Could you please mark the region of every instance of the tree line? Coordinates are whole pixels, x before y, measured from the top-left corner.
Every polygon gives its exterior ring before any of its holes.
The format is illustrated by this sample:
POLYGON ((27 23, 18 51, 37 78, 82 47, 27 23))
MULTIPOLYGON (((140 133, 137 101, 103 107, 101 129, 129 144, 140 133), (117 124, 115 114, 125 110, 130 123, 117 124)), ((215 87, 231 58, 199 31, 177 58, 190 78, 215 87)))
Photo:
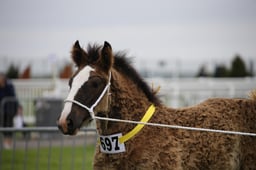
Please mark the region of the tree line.
MULTIPOLYGON (((233 78, 240 77, 250 77, 254 76, 253 71, 253 64, 251 64, 248 68, 246 65, 244 61, 240 55, 235 55, 230 64, 231 66, 229 67, 224 64, 216 64, 214 69, 212 73, 208 71, 206 66, 204 65, 201 66, 196 74, 196 77, 217 77, 215 78, 224 77, 235 77, 233 78)), ((27 79, 31 78, 31 67, 30 65, 25 68, 25 69, 21 71, 18 66, 16 66, 13 64, 11 64, 8 69, 7 68, 6 74, 8 78, 16 78, 27 79)), ((73 71, 71 63, 67 63, 57 72, 60 74, 56 75, 60 78, 68 78, 72 75, 73 71)), ((164 67, 165 63, 160 63, 160 68, 164 67)), ((51 75, 46 76, 51 78, 51 75)))
MULTIPOLYGON (((32 78, 31 75, 31 67, 30 65, 25 68, 25 69, 21 71, 18 66, 14 65, 15 64, 10 64, 10 65, 6 72, 6 77, 12 79, 28 79, 32 78)), ((60 71, 59 69, 59 74, 57 76, 60 78, 64 78, 62 79, 69 78, 72 74, 73 73, 72 64, 70 63, 68 63, 62 67, 60 71)), ((52 77, 52 75, 47 75, 43 78, 48 78, 52 77)))
POLYGON ((198 72, 196 75, 196 77, 214 77, 218 78, 223 77, 231 77, 235 78, 242 77, 250 77, 254 76, 253 71, 253 66, 252 62, 251 64, 248 68, 246 65, 244 61, 240 55, 235 55, 231 62, 231 66, 230 68, 228 67, 224 64, 216 64, 213 73, 209 73, 207 70, 206 66, 204 65, 200 67, 198 72))

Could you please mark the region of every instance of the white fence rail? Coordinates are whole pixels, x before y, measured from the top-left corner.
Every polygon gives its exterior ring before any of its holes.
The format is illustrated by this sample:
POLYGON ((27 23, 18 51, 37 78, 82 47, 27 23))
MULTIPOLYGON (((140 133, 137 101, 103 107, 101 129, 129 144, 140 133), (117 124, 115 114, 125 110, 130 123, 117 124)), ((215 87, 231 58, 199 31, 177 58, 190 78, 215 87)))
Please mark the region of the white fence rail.
MULTIPOLYGON (((171 107, 180 107, 193 105, 198 103, 208 98, 216 97, 239 98, 246 98, 248 94, 252 89, 256 89, 256 78, 238 78, 234 79, 230 78, 179 78, 181 79, 175 78, 168 79, 160 78, 152 78, 147 80, 148 84, 153 84, 153 88, 161 87, 158 95, 162 98, 163 103, 171 107)), ((24 116, 26 121, 33 122, 34 120, 34 100, 42 97, 64 99, 67 95, 69 89, 68 86, 68 80, 52 79, 33 79, 29 80, 13 80, 18 98, 25 106, 24 110, 25 112, 24 116)))
POLYGON ((249 93, 252 89, 256 89, 256 78, 238 78, 234 79, 230 78, 196 78, 174 79, 158 79, 149 79, 148 81, 153 83, 155 88, 160 85, 161 89, 159 93, 163 100, 166 105, 173 107, 177 107, 190 106, 198 103, 209 98, 217 97, 226 98, 247 98, 249 93))

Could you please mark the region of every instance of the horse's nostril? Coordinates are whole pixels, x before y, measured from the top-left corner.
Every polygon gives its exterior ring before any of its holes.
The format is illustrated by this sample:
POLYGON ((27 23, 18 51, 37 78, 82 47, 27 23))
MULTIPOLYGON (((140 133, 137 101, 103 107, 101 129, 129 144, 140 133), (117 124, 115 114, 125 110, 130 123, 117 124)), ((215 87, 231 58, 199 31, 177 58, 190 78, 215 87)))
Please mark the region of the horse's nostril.
POLYGON ((67 119, 67 128, 70 130, 74 129, 73 128, 73 121, 71 119, 67 119))

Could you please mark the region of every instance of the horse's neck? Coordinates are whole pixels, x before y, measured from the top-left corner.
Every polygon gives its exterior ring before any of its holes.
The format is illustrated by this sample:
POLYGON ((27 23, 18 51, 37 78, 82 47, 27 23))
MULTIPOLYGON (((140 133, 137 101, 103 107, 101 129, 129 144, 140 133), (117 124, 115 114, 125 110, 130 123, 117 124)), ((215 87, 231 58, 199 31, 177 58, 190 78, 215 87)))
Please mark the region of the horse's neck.
MULTIPOLYGON (((132 80, 127 79, 127 78, 116 71, 112 71, 111 92, 111 107, 110 111, 107 115, 111 118, 114 118, 128 120, 135 120, 137 121, 141 119, 150 105, 152 103, 150 103, 145 95, 132 80)), ((108 134, 119 133, 119 132, 126 133, 134 127, 134 124, 112 122, 108 121, 109 122, 101 122, 101 131, 107 135, 108 134)))

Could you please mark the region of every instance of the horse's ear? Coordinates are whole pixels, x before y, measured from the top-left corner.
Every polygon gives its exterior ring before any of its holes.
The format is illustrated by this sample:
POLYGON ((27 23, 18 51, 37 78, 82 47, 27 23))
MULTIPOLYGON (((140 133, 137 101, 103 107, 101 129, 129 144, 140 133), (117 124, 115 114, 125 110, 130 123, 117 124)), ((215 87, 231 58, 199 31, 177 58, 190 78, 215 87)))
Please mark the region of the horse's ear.
POLYGON ((106 41, 105 40, 104 45, 101 52, 101 65, 105 71, 109 71, 112 66, 114 62, 114 57, 112 52, 112 48, 110 44, 106 41))
POLYGON ((71 53, 72 58, 75 63, 78 67, 86 63, 86 57, 87 55, 85 51, 81 48, 78 39, 73 46, 71 53))

